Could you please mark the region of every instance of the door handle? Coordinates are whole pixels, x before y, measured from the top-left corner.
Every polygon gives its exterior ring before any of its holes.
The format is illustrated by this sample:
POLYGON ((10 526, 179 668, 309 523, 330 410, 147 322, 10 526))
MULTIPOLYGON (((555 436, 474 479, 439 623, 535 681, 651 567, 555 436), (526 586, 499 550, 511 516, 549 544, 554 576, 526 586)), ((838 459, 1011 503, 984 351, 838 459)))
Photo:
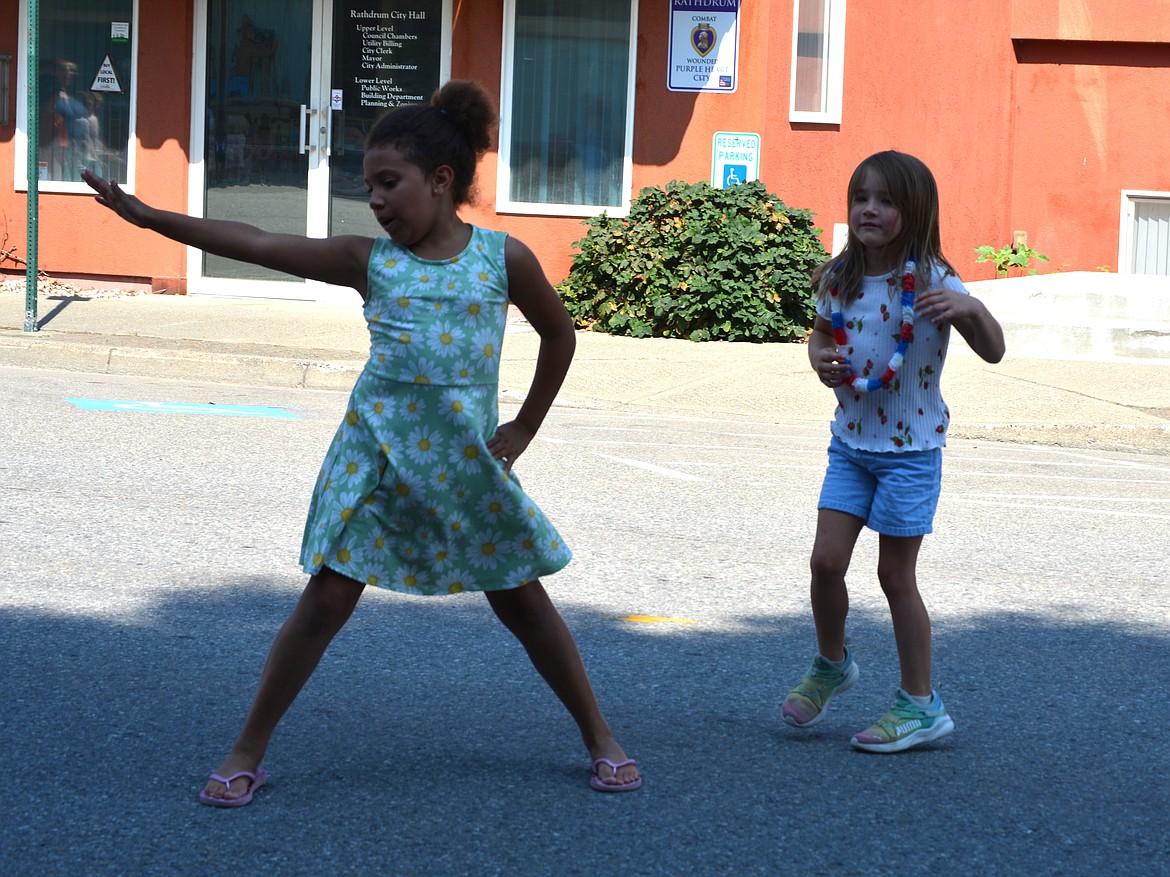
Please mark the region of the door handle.
POLYGON ((310 109, 306 104, 300 104, 300 122, 299 153, 303 155, 312 151, 315 147, 308 142, 309 126, 306 121, 317 113, 316 109, 310 109))

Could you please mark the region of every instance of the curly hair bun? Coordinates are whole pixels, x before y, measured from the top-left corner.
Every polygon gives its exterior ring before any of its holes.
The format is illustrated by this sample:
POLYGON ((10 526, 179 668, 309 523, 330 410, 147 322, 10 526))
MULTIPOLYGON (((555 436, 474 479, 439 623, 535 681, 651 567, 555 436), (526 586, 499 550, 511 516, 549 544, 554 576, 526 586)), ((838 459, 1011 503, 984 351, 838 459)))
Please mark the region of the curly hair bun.
POLYGON ((457 125, 478 159, 491 147, 491 130, 497 119, 492 103, 485 90, 475 82, 467 80, 451 80, 434 92, 430 101, 431 105, 445 114, 457 125))

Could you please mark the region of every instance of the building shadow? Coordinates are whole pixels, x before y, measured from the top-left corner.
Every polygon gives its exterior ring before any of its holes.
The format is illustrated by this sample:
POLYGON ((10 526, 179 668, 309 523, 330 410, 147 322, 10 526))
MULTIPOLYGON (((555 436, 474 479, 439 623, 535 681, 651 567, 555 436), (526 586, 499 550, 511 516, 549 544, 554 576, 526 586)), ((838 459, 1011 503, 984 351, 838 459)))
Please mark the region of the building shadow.
POLYGON ((851 643, 863 676, 815 728, 800 733, 778 722, 779 701, 806 666, 813 632, 805 616, 745 616, 730 630, 700 625, 637 625, 586 607, 565 608, 610 724, 645 771, 646 785, 635 795, 597 795, 587 788, 587 758, 570 720, 479 596, 427 601, 378 592, 367 596, 282 724, 265 763, 273 779, 245 811, 201 808, 195 795, 237 731, 272 636, 297 595, 290 582, 261 577, 197 588, 173 587, 164 601, 128 619, 8 608, 0 610, 1 753, 9 773, 0 837, 14 874, 188 873, 220 862, 287 875, 318 873, 324 861, 335 874, 774 874, 813 855, 818 873, 928 872, 1049 873, 1165 873, 1167 776, 1164 735, 1170 713, 1170 640, 1164 631, 1008 612, 936 625, 936 668, 958 732, 932 747, 886 757, 853 752, 846 741, 889 706, 898 671, 887 619, 854 613, 851 643))

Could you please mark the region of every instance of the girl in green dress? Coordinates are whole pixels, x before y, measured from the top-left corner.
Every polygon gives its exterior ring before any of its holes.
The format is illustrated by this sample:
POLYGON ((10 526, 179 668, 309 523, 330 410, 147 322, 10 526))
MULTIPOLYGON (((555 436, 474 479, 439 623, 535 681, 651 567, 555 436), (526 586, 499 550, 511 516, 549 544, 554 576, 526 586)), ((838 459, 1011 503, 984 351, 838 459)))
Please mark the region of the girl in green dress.
POLYGON ((551 523, 523 491, 512 467, 538 431, 568 370, 576 343, 572 322, 532 252, 517 239, 460 220, 457 209, 467 203, 478 160, 488 148, 495 114, 484 91, 471 82, 449 81, 428 104, 397 109, 380 118, 367 139, 363 168, 371 210, 388 237, 339 236, 325 239, 273 234, 241 223, 203 219, 155 209, 88 171, 83 175, 100 202, 129 222, 209 252, 359 291, 372 338, 370 354, 318 476, 306 522, 301 560, 311 579, 272 645, 251 709, 232 750, 208 781, 199 799, 210 806, 237 807, 248 803, 267 777, 260 764, 273 731, 354 609, 367 584, 424 596, 482 590, 496 615, 521 642, 534 664, 577 723, 592 762, 591 787, 600 791, 630 791, 642 785, 636 765, 616 742, 599 710, 574 639, 538 579, 565 567, 572 555, 551 523), (509 302, 516 305, 541 338, 533 384, 514 421, 497 424, 498 364, 509 302))

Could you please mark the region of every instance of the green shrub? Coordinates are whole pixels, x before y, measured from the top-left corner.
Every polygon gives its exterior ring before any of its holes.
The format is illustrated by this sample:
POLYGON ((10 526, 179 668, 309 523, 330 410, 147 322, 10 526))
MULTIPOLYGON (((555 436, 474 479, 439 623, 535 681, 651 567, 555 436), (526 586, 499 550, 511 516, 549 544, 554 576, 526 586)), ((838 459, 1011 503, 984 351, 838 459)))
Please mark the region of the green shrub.
POLYGON ((974 248, 977 255, 976 262, 981 263, 991 261, 995 266, 997 279, 1007 276, 1011 268, 1019 269, 1021 274, 1036 275, 1038 270, 1029 266, 1032 259, 1042 262, 1049 262, 1049 258, 1042 253, 1029 247, 1025 244, 1015 245, 1005 245, 997 250, 990 245, 983 245, 974 248))
POLYGON ((609 333, 639 337, 681 337, 696 341, 717 340, 784 341, 805 339, 815 317, 814 296, 809 283, 810 272, 827 257, 809 211, 789 208, 758 181, 718 190, 705 182, 691 184, 675 181, 662 188, 644 188, 632 203, 626 220, 603 215, 585 221, 587 236, 578 242, 570 273, 558 289, 577 326, 609 333))

